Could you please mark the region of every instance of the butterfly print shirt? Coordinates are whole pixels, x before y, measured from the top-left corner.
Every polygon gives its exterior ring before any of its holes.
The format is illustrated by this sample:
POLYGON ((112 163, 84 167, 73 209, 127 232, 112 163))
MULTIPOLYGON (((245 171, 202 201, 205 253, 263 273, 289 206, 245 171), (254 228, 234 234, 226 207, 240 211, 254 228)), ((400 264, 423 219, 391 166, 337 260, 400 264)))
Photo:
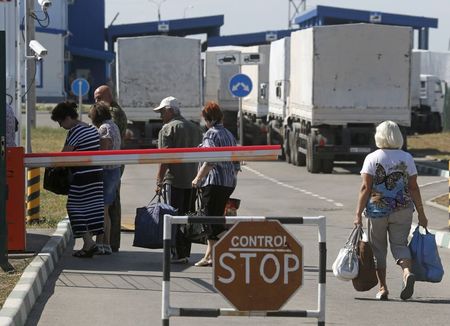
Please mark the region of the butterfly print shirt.
POLYGON ((371 195, 366 205, 365 211, 365 215, 372 218, 388 216, 391 212, 412 206, 412 203, 408 188, 408 180, 410 176, 417 174, 417 170, 412 156, 408 153, 401 150, 393 149, 380 149, 366 156, 361 172, 373 176, 373 182, 371 195))

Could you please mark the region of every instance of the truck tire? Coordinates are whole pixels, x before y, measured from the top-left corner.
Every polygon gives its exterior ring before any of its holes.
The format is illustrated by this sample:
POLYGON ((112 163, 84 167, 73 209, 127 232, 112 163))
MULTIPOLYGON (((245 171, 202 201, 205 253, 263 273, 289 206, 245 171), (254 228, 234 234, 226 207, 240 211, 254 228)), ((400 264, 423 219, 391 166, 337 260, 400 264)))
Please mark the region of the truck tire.
POLYGON ((288 132, 286 132, 285 135, 283 142, 284 154, 285 160, 287 163, 291 163, 290 149, 290 145, 289 141, 290 137, 290 133, 288 132))
POLYGON ((291 163, 296 166, 298 165, 298 149, 296 146, 296 140, 295 136, 296 134, 294 131, 290 133, 289 141, 290 147, 291 163))
POLYGON ((298 149, 300 145, 300 142, 299 131, 295 131, 294 135, 295 141, 295 146, 297 155, 296 160, 296 165, 299 166, 305 166, 306 164, 306 155, 300 152, 298 149))
POLYGON ((323 159, 321 162, 321 170, 322 172, 327 174, 331 174, 333 170, 333 165, 334 163, 332 159, 323 159))
POLYGON ((430 118, 430 125, 429 130, 433 133, 438 133, 442 131, 441 120, 440 115, 437 113, 432 113, 431 117, 430 118))
POLYGON ((308 172, 313 173, 319 173, 320 171, 320 162, 317 157, 313 150, 314 146, 314 137, 310 135, 307 140, 307 147, 306 164, 308 172))

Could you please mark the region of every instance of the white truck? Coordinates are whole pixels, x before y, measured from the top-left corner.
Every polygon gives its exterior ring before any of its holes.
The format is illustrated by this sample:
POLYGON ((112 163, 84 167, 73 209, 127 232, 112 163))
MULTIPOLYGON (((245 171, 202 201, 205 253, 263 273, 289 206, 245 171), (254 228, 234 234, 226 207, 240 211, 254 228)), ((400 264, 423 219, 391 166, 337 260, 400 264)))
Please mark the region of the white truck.
POLYGON ((247 96, 242 99, 242 108, 244 124, 244 145, 257 145, 266 144, 267 124, 266 120, 268 112, 268 94, 269 72, 270 49, 270 45, 258 45, 256 46, 244 47, 241 52, 243 57, 248 58, 242 62, 241 72, 249 76, 252 81, 253 85, 252 91, 247 96), (250 54, 259 54, 258 61, 252 64, 250 54))
POLYGON ((233 96, 229 90, 229 82, 233 76, 240 73, 240 59, 241 47, 231 46, 209 48, 205 53, 205 74, 204 83, 205 89, 204 93, 205 101, 214 101, 218 103, 222 110, 224 115, 224 126, 233 133, 234 136, 237 137, 237 122, 239 107, 239 102, 238 98, 233 96))
POLYGON ((447 69, 450 63, 450 52, 434 52, 426 50, 413 50, 411 72, 411 100, 412 112, 410 133, 417 132, 421 133, 434 132, 441 132, 442 130, 445 96, 445 89, 446 85, 450 80, 450 74, 447 69))
POLYGON ((270 44, 269 78, 269 97, 268 104, 267 127, 267 145, 273 145, 278 144, 283 146, 282 157, 285 157, 288 162, 290 162, 290 156, 285 156, 284 149, 289 144, 283 145, 284 141, 289 141, 285 137, 284 122, 287 117, 290 79, 290 37, 285 37, 285 38, 274 41, 270 44))
POLYGON ((129 121, 128 129, 131 136, 124 141, 127 148, 140 148, 151 147, 157 144, 158 133, 162 126, 160 115, 154 112, 153 108, 157 107, 162 99, 168 96, 175 96, 181 103, 181 113, 187 119, 199 123, 203 100, 201 54, 200 40, 168 36, 146 36, 144 37, 119 38, 117 42, 116 81, 118 102, 125 112, 129 121))
POLYGON ((351 24, 347 25, 323 26, 297 31, 291 34, 291 48, 289 112, 286 121, 286 137, 293 140, 285 150, 296 165, 305 165, 310 173, 332 173, 334 161, 347 160, 361 162, 366 155, 375 148, 373 133, 377 124, 385 120, 395 120, 403 129, 410 126, 411 113, 410 98, 410 71, 413 36, 412 28, 370 24, 351 24))

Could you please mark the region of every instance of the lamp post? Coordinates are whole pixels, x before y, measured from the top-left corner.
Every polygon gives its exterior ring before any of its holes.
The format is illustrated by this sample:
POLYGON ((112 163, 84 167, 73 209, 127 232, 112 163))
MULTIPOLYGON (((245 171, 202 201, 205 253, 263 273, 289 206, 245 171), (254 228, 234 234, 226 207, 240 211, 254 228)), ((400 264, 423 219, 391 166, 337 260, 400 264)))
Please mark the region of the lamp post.
POLYGON ((195 6, 191 5, 188 5, 190 6, 186 6, 184 9, 183 14, 183 18, 186 18, 186 13, 188 9, 191 9, 195 6))
POLYGON ((158 2, 153 0, 149 0, 149 2, 150 2, 157 6, 158 20, 159 21, 161 21, 161 11, 160 13, 161 6, 163 3, 167 1, 168 0, 162 0, 158 2))

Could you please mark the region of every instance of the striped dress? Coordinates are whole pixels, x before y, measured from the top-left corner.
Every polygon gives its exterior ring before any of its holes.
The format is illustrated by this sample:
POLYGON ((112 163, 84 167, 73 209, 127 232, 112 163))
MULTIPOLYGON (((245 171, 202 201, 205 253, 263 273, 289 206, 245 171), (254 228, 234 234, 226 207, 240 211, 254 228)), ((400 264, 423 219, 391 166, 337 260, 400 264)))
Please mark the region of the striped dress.
MULTIPOLYGON (((81 237, 87 232, 94 234, 103 234, 104 213, 103 192, 103 170, 101 166, 86 166, 84 167, 71 167, 73 179, 70 185, 67 204, 67 209, 74 237, 81 237)), ((99 135, 95 127, 82 124, 78 124, 69 130, 66 140, 66 145, 74 147, 74 151, 86 151, 99 150, 100 146, 99 135)))

